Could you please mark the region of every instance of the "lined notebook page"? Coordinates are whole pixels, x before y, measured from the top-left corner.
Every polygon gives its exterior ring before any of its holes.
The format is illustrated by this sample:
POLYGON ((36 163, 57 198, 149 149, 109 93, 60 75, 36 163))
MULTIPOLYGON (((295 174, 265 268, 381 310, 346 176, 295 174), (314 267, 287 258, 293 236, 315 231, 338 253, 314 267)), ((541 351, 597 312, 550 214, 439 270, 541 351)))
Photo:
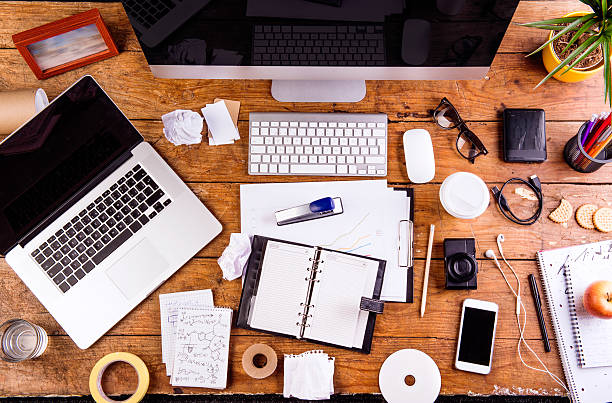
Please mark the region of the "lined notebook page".
POLYGON ((315 248, 311 248, 272 241, 268 241, 264 254, 257 293, 253 306, 249 325, 253 328, 291 335, 299 337, 300 327, 295 324, 302 319, 297 315, 305 309, 300 304, 305 302, 309 283, 306 279, 311 275, 308 269, 313 266, 311 259, 314 255, 315 248))
POLYGON ((319 273, 316 278, 321 281, 315 282, 311 304, 315 306, 308 313, 312 315, 307 322, 311 326, 306 329, 304 336, 314 340, 331 343, 347 347, 362 347, 369 313, 359 309, 362 296, 372 297, 377 275, 379 262, 328 251, 322 251, 320 255, 319 273))
POLYGON ((568 287, 574 299, 575 311, 570 310, 573 321, 576 325, 576 339, 578 347, 579 362, 583 368, 612 366, 612 344, 609 339, 612 334, 612 320, 602 319, 592 316, 584 309, 583 296, 585 291, 591 283, 600 280, 607 280, 612 281, 612 267, 611 263, 603 264, 574 264, 570 264, 566 272, 568 287))

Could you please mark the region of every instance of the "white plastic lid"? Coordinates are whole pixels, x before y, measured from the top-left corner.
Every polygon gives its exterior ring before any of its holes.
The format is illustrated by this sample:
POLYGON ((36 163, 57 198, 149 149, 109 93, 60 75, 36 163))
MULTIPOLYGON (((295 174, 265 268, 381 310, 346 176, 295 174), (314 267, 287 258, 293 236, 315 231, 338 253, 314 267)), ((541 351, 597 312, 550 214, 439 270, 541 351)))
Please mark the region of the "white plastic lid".
POLYGON ((449 214, 457 218, 470 219, 480 216, 488 207, 490 198, 488 190, 484 181, 474 174, 466 172, 457 172, 447 177, 442 184, 440 190, 440 200, 442 205, 449 214))
POLYGON ((38 88, 35 94, 35 107, 36 113, 40 112, 43 109, 49 104, 48 98, 45 92, 42 88, 38 88))

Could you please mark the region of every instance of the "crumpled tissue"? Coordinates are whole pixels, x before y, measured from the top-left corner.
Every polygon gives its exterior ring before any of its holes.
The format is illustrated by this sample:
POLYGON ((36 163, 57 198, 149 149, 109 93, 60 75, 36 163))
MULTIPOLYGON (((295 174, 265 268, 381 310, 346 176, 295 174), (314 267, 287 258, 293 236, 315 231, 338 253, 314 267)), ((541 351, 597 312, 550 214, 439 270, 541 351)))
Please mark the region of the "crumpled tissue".
POLYGON ((294 397, 299 399, 312 400, 328 400, 334 392, 333 379, 335 358, 329 356, 321 350, 313 350, 297 355, 284 355, 284 381, 283 394, 285 398, 294 397))
POLYGON ((164 125, 163 131, 166 138, 175 145, 188 145, 201 143, 202 139, 201 133, 203 129, 203 118, 196 112, 189 110, 176 110, 162 116, 162 121, 164 125))
POLYGON ((251 243, 249 238, 246 234, 238 233, 232 233, 230 236, 230 242, 218 260, 218 263, 222 270, 224 279, 229 280, 233 280, 242 276, 244 268, 247 262, 251 252, 251 243))

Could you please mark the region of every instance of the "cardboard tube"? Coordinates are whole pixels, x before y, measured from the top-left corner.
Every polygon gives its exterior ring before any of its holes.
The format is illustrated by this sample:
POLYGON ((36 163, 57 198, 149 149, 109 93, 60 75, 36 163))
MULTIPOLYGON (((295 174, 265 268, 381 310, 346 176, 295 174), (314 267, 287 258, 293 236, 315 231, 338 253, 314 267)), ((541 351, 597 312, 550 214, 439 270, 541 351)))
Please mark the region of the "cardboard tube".
POLYGON ((7 135, 13 132, 26 122, 33 116, 50 103, 44 90, 40 89, 22 89, 20 90, 0 92, 0 135, 7 135))
POLYGON ((242 365, 245 372, 254 379, 262 379, 271 375, 277 369, 277 354, 271 347, 265 344, 253 344, 244 353, 242 359, 242 365), (263 367, 259 368, 254 365, 253 358, 260 353, 266 357, 266 363, 263 367))

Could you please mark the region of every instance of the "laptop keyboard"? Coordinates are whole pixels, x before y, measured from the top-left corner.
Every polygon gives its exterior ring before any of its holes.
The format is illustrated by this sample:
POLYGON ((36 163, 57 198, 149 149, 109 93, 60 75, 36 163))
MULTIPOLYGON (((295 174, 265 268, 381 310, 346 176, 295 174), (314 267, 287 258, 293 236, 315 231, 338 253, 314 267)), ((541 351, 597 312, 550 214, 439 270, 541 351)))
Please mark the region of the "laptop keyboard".
POLYGON ((345 25, 321 26, 313 25, 309 26, 287 25, 255 25, 253 37, 253 65, 344 66, 358 65, 379 66, 384 66, 385 62, 384 37, 383 27, 379 25, 345 25))
POLYGON ((60 289, 64 293, 74 286, 114 251, 170 204, 171 200, 140 165, 137 165, 105 191, 89 205, 70 220, 58 231, 31 253, 32 257, 60 289))
POLYGON ((148 0, 144 2, 141 0, 127 0, 123 2, 127 13, 141 23, 144 27, 149 28, 171 11, 176 5, 175 3, 170 0, 148 0))

